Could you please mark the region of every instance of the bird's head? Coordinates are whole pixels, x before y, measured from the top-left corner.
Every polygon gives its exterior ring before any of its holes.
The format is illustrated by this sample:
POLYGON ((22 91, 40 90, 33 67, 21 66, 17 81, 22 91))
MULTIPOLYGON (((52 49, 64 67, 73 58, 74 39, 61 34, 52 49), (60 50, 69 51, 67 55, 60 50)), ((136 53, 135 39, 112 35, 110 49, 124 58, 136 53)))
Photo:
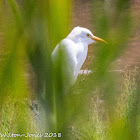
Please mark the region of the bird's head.
POLYGON ((67 37, 68 38, 72 40, 77 43, 77 42, 81 42, 89 44, 88 45, 93 43, 97 41, 100 42, 108 43, 106 41, 100 38, 93 35, 91 31, 85 28, 81 27, 77 26, 79 27, 75 27, 67 37))

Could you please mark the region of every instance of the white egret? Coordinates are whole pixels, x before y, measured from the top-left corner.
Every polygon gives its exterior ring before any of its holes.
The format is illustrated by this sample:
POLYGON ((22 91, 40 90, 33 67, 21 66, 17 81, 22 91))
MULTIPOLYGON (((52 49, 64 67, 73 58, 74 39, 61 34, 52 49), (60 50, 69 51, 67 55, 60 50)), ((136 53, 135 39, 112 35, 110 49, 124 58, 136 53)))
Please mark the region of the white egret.
POLYGON ((81 27, 75 27, 66 38, 61 41, 56 47, 52 53, 52 57, 53 65, 56 71, 60 70, 61 68, 61 72, 63 88, 64 92, 67 92, 74 84, 75 83, 78 76, 78 72, 79 72, 87 56, 88 50, 88 45, 97 41, 101 41, 102 42, 107 43, 106 41, 93 35, 91 31, 85 28, 81 27))

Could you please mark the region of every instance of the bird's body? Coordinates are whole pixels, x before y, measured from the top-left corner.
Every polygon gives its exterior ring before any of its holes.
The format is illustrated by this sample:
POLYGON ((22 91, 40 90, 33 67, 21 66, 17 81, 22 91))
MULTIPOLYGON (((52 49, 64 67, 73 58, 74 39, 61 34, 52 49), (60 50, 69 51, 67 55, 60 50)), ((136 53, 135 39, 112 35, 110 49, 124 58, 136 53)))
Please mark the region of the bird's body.
MULTIPOLYGON (((57 70, 61 70, 61 78, 64 92, 66 92, 73 86, 77 79, 78 75, 79 72, 87 56, 88 50, 88 45, 96 41, 90 38, 93 37, 95 37, 88 29, 80 27, 75 27, 69 35, 58 44, 52 53, 52 57, 53 65, 55 69, 55 72, 57 72, 57 70)), ((96 37, 95 39, 101 39, 96 37)))

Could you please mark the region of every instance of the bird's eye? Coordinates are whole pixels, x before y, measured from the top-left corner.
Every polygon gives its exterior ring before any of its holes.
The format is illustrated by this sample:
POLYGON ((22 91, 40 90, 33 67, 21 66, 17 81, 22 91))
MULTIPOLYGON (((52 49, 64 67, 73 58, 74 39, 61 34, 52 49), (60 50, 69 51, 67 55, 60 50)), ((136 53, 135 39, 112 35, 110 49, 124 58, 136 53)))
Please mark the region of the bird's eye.
POLYGON ((91 36, 89 35, 91 34, 87 34, 87 37, 91 36))

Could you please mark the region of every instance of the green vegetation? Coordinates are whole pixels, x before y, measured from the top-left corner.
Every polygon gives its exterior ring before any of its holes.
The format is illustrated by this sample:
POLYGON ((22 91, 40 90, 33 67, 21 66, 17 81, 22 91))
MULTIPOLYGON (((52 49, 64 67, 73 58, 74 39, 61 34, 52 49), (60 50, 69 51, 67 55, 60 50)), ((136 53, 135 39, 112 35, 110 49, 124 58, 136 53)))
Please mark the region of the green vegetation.
MULTIPOLYGON (((51 53, 53 49, 60 40, 66 37, 70 30, 70 17, 72 10, 72 1, 68 0, 49 0, 45 1, 33 0, 26 0, 22 1, 18 0, 9 0, 5 1, 0 1, 0 34, 2 34, 0 41, 0 133, 28 134, 36 134, 38 133, 45 134, 45 132, 61 132, 62 136, 61 139, 98 140, 135 140, 140 139, 139 128, 140 118, 140 112, 139 103, 140 99, 139 94, 139 70, 132 72, 126 72, 122 74, 111 71, 114 67, 110 64, 115 61, 125 50, 127 46, 129 38, 134 28, 132 17, 130 15, 130 0, 121 1, 123 0, 108 1, 105 9, 105 1, 101 0, 92 2, 92 13, 96 34, 109 42, 109 45, 103 44, 96 44, 97 46, 94 52, 94 62, 89 66, 93 73, 88 76, 79 76, 78 80, 73 89, 68 94, 64 94, 62 90, 61 69, 58 69, 56 78, 54 75, 51 59, 51 53), (57 86, 53 87, 55 83, 57 86)), ((35 140, 42 139, 48 139, 43 137, 38 138, 36 137, 17 137, 13 138, 3 137, 2 139, 31 139, 35 140)))
POLYGON ((120 88, 121 88, 120 93, 117 97, 115 103, 109 108, 106 104, 105 100, 103 100, 103 97, 106 92, 101 91, 97 88, 88 99, 87 107, 86 109, 86 113, 78 117, 76 124, 74 121, 71 127, 70 131, 73 135, 73 139, 78 139, 82 140, 86 139, 101 140, 107 140, 105 139, 112 140, 123 140, 127 139, 128 140, 139 139, 140 135, 138 130, 139 130, 139 112, 135 113, 135 109, 138 104, 136 102, 137 91, 138 81, 136 81, 136 71, 133 72, 126 72, 124 73, 120 83, 121 83, 120 88), (137 122, 138 124, 134 124, 137 122))

